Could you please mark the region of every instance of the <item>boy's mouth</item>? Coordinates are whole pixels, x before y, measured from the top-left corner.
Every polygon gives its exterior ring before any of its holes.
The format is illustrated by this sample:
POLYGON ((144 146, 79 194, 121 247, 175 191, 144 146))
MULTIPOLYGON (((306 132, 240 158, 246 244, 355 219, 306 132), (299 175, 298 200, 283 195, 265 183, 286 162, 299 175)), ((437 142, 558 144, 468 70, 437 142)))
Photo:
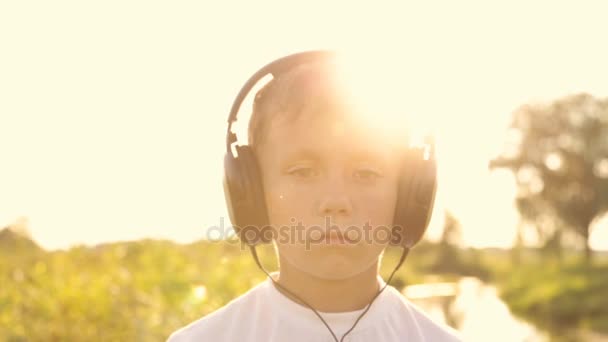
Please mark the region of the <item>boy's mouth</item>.
POLYGON ((330 230, 332 231, 325 232, 320 240, 324 244, 335 246, 351 246, 356 244, 356 240, 354 240, 348 237, 348 234, 340 232, 335 230, 330 230))

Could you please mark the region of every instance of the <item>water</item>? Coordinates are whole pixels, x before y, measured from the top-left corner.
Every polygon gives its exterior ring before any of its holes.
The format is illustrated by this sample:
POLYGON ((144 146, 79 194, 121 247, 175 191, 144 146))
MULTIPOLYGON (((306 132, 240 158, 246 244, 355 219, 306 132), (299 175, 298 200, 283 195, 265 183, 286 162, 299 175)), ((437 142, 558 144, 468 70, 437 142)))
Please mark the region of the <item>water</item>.
POLYGON ((451 326, 460 331, 464 341, 532 341, 536 342, 551 341, 551 337, 545 332, 540 330, 533 325, 512 315, 507 306, 498 296, 496 288, 486 284, 475 278, 463 278, 456 283, 439 283, 408 286, 403 291, 408 298, 436 320, 451 326))

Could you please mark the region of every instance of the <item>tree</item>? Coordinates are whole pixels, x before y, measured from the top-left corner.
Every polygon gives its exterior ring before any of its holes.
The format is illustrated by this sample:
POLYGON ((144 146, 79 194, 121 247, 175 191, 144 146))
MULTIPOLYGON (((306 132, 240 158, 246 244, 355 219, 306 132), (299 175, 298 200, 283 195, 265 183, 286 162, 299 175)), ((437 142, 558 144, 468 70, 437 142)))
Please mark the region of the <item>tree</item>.
POLYGON ((454 272, 460 265, 458 249, 461 244, 461 225, 457 218, 453 214, 446 210, 445 215, 444 224, 442 236, 439 243, 439 247, 436 267, 435 268, 436 271, 449 271, 454 272))
POLYGON ((34 254, 42 252, 42 248, 35 243, 28 228, 28 220, 24 217, 20 217, 13 223, 3 228, 0 228, 0 257, 7 258, 19 254, 34 254))
POLYGON ((539 233, 546 243, 560 246, 563 234, 566 230, 574 232, 584 240, 586 261, 590 262, 592 254, 589 244, 589 235, 592 222, 608 210, 608 99, 598 99, 583 93, 559 99, 549 104, 524 105, 515 111, 509 133, 510 137, 502 154, 490 162, 490 168, 507 168, 515 174, 518 187, 517 204, 522 219, 535 225, 539 233))
POLYGON ((457 218, 450 212, 446 210, 445 214, 444 227, 440 243, 440 246, 445 247, 451 247, 455 248, 460 246, 462 242, 461 231, 462 230, 461 225, 457 218))

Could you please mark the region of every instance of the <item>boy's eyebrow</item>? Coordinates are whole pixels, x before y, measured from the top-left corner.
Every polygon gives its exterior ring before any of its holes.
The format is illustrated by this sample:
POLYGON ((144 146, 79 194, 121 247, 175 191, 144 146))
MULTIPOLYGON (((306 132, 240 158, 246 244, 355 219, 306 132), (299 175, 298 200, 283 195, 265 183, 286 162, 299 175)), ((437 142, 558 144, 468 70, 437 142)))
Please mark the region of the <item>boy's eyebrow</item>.
POLYGON ((310 159, 315 160, 319 159, 319 154, 317 153, 313 150, 307 147, 303 147, 305 148, 297 148, 293 150, 288 154, 287 161, 292 161, 295 159, 310 159))
POLYGON ((351 155, 356 161, 366 160, 374 162, 378 162, 383 165, 387 165, 389 161, 384 154, 377 150, 365 149, 360 150, 355 150, 351 155))

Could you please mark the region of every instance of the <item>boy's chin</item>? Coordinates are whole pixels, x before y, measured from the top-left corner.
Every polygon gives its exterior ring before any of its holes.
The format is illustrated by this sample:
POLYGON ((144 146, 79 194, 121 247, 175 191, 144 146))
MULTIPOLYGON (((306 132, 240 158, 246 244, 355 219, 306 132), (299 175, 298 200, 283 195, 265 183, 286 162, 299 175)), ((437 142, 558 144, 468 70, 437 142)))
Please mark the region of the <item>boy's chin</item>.
POLYGON ((383 249, 383 246, 359 246, 356 248, 329 248, 322 246, 314 246, 309 251, 304 248, 295 247, 285 248, 285 246, 279 246, 279 252, 280 258, 284 260, 280 264, 280 269, 286 267, 303 272, 317 278, 329 280, 336 280, 347 279, 372 269, 377 269, 378 261, 383 249))

